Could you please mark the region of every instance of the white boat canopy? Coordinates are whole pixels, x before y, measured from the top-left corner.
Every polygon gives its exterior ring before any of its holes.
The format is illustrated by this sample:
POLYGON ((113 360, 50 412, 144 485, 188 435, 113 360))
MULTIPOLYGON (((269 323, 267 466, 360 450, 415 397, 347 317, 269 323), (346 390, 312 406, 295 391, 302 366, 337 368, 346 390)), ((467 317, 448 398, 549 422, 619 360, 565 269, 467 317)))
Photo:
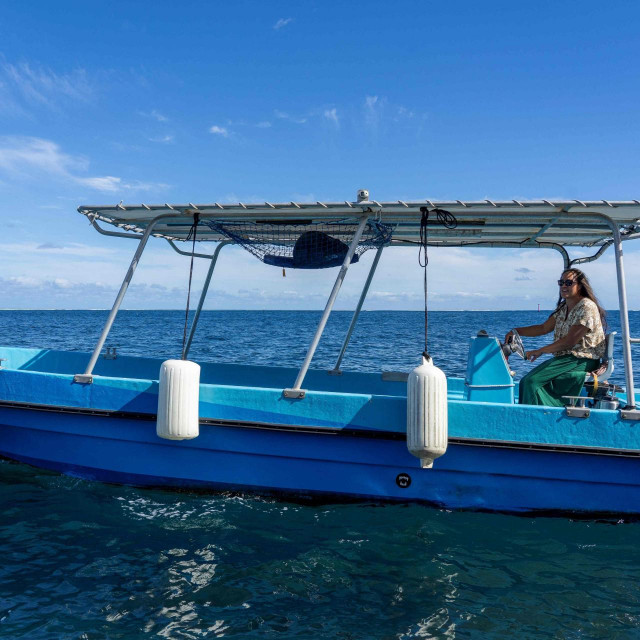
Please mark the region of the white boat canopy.
MULTIPOLYGON (((173 241, 183 241, 189 236, 194 214, 198 213, 201 220, 245 222, 280 222, 303 223, 357 220, 364 215, 394 226, 392 245, 413 244, 419 241, 421 208, 443 209, 454 215, 458 222, 457 228, 449 229, 433 220, 429 225, 429 244, 447 246, 548 246, 552 244, 564 246, 599 246, 611 244, 614 234, 612 226, 617 226, 622 238, 640 233, 640 201, 583 201, 577 200, 485 201, 412 201, 378 202, 371 199, 357 202, 326 203, 322 202, 309 203, 211 204, 116 205, 112 206, 82 206, 77 209, 94 223, 108 223, 133 234, 143 234, 152 221, 156 220, 151 235, 173 241)), ((200 241, 221 241, 225 237, 201 224, 196 238, 200 241)))
MULTIPOLYGON (((426 241, 432 246, 543 247, 560 250, 566 267, 597 259, 609 246, 614 245, 626 381, 629 405, 621 414, 628 419, 640 420, 640 411, 636 409, 630 342, 640 342, 630 337, 621 241, 640 238, 640 201, 518 200, 502 201, 407 201, 381 202, 370 200, 368 190, 359 190, 357 202, 316 203, 205 204, 82 206, 77 210, 89 218, 93 226, 102 234, 139 239, 138 246, 102 333, 84 373, 73 377, 77 383, 90 383, 93 379, 92 372, 148 239, 151 235, 167 240, 178 253, 211 260, 210 265, 188 340, 183 343, 183 360, 187 355, 220 250, 232 241, 250 245, 263 242, 272 227, 340 223, 336 228, 346 250, 341 267, 316 332, 293 387, 282 391, 287 398, 303 398, 305 393, 301 386, 347 270, 361 241, 366 226, 392 230, 391 241, 387 233, 377 245, 377 251, 341 351, 332 373, 339 373, 340 364, 384 246, 420 244, 426 241), (197 240, 220 242, 211 255, 199 254, 189 251, 178 249, 174 242, 191 239, 197 221, 197 240), (594 255, 570 260, 566 247, 598 247, 594 255), (241 237, 228 232, 231 223, 243 223, 246 233, 241 237), (108 231, 100 226, 100 222, 114 225, 122 231, 108 231)), ((291 236, 276 236, 276 243, 280 246, 294 242, 291 236)))

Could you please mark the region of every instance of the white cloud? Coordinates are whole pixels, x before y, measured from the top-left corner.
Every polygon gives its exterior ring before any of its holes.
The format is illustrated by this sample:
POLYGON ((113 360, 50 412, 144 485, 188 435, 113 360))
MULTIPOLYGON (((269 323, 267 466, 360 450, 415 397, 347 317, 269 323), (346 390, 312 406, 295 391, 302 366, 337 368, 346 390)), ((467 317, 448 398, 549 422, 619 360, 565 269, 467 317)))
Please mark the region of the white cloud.
POLYGON ((337 126, 339 126, 339 118, 337 114, 337 109, 335 108, 331 108, 333 109, 326 109, 323 114, 326 119, 333 123, 337 126))
POLYGON ((226 122, 227 127, 252 127, 265 129, 271 127, 272 123, 267 120, 257 122, 253 122, 244 120, 235 120, 227 119, 226 122))
POLYGON ((85 158, 64 153, 54 141, 33 137, 11 136, 0 137, 0 170, 13 177, 18 177, 26 180, 40 178, 44 175, 69 183, 82 185, 98 191, 109 192, 162 190, 168 186, 161 183, 147 183, 136 181, 126 182, 115 176, 82 176, 81 174, 88 169, 89 161, 85 158))
POLYGON ((427 113, 416 112, 409 108, 402 105, 390 103, 386 96, 366 95, 362 106, 363 112, 363 118, 365 126, 375 133, 381 128, 392 123, 394 127, 409 126, 417 133, 421 132, 427 117, 427 113))
MULTIPOLYGON (((39 242, 6 243, 0 246, 0 304, 4 307, 69 308, 85 307, 108 308, 128 267, 134 247, 125 242, 101 246, 101 236, 96 246, 45 238, 39 242), (19 256, 36 256, 23 262, 19 256), (95 282, 98 273, 102 282, 95 282)), ((547 250, 435 248, 429 250, 429 309, 434 310, 521 309, 552 308, 557 296, 556 281, 563 264, 559 253, 547 250), (536 271, 530 282, 513 281, 514 266, 536 271)), ((281 269, 265 265, 241 248, 232 246, 223 250, 205 308, 222 309, 282 309, 323 309, 338 270, 314 271, 286 269, 286 278, 281 277, 281 269)), ((125 308, 178 308, 184 304, 188 275, 188 260, 176 254, 162 241, 149 243, 125 300, 125 308)), ((417 248, 385 248, 365 304, 365 309, 421 309, 423 304, 423 271, 417 265, 417 248)), ((585 267, 596 291, 609 310, 617 305, 614 262, 612 253, 585 267)), ((348 272, 335 309, 354 310, 375 253, 369 250, 348 272)), ((625 252, 628 293, 632 309, 640 296, 640 252, 625 252)), ((206 260, 196 261, 193 286, 194 297, 198 295, 208 267, 206 260)), ((264 197, 232 197, 234 201, 262 201, 264 197)))
POLYGON ((39 286, 43 282, 39 279, 34 277, 28 276, 15 276, 4 279, 4 282, 17 285, 23 287, 34 287, 39 286))
POLYGON ((213 134, 218 135, 225 137, 229 137, 229 132, 227 128, 215 125, 214 125, 210 127, 209 132, 213 134))
POLYGON ((26 171, 36 170, 55 175, 68 176, 71 171, 80 171, 86 169, 88 164, 86 159, 78 157, 73 157, 62 152, 56 143, 48 140, 38 138, 15 136, 0 137, 0 170, 13 174, 22 174, 26 171))
POLYGON ((103 177, 75 178, 78 183, 88 186, 96 190, 108 192, 117 192, 123 184, 121 178, 112 176, 105 176, 103 177))
POLYGON ((3 89, 5 107, 13 105, 14 109, 21 110, 20 103, 27 106, 45 106, 52 109, 61 98, 76 101, 87 101, 91 96, 93 91, 84 69, 79 68, 65 74, 59 74, 48 68, 23 62, 18 64, 7 63, 3 57, 0 66, 0 89, 3 89))
POLYGON ((408 119, 414 118, 416 113, 403 106, 397 106, 396 109, 396 115, 394 119, 397 121, 403 118, 410 118, 408 119))
POLYGON ((278 110, 274 110, 274 114, 276 118, 286 120, 293 122, 297 124, 303 124, 307 122, 307 117, 296 117, 292 116, 285 112, 278 110))
POLYGON ((364 114, 365 124, 376 130, 382 117, 382 113, 385 107, 386 99, 381 99, 377 96, 366 96, 364 104, 364 114))
POLYGON ((174 141, 174 136, 172 135, 163 135, 165 136, 161 136, 153 138, 149 138, 149 141, 154 142, 166 144, 170 143, 174 141))
POLYGON ((168 118, 160 113, 156 110, 155 109, 150 112, 150 116, 155 119, 159 122, 167 122, 168 118))
POLYGON ((44 254, 55 256, 63 255, 77 257, 90 257, 94 258, 111 256, 118 252, 114 249, 89 245, 78 243, 56 243, 48 241, 40 244, 31 242, 27 243, 15 243, 0 244, 0 252, 4 255, 12 254, 17 255, 25 255, 34 256, 36 251, 41 256, 44 254))
POLYGON ((278 30, 284 27, 289 24, 293 21, 293 18, 281 18, 274 24, 273 28, 274 30, 278 30))
POLYGON ((55 278, 53 281, 54 285, 60 288, 67 289, 72 287, 73 285, 69 280, 62 278, 55 278))
POLYGON ((141 116, 153 119, 159 122, 168 122, 169 118, 165 116, 156 110, 154 109, 149 112, 141 111, 136 112, 141 116))
POLYGON ((165 189, 169 186, 163 183, 147 183, 139 181, 128 182, 124 182, 121 178, 112 176, 106 176, 102 177, 82 178, 75 178, 76 182, 99 191, 114 193, 125 191, 153 191, 165 189))
POLYGON ((123 189, 129 191, 143 191, 147 192, 152 191, 159 191, 168 189, 170 186, 169 184, 157 182, 146 182, 135 180, 134 181, 122 182, 120 184, 123 189))

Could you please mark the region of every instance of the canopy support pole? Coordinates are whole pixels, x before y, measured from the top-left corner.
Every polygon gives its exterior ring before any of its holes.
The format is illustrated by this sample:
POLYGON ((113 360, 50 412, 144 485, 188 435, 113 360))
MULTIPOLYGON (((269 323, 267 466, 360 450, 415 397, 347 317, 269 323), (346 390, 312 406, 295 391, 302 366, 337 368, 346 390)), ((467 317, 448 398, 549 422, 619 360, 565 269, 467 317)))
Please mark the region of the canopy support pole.
POLYGON ((377 251, 371 267, 366 281, 356 308, 353 315, 348 331, 342 346, 341 350, 334 367, 329 373, 332 375, 341 375, 340 366, 355 327, 365 299, 382 253, 384 246, 380 246, 377 251))
POLYGON ((293 387, 283 390, 283 396, 287 398, 300 399, 305 397, 305 391, 301 387, 318 344, 333 306, 354 254, 368 220, 368 216, 364 215, 361 219, 337 277, 312 341, 293 387))
POLYGON ((174 218, 179 217, 174 214, 163 214, 151 220, 140 240, 136 251, 134 255, 102 332, 84 373, 74 375, 74 382, 78 383, 89 384, 93 382, 92 372, 98 359, 124 297, 148 240, 154 228, 159 221, 164 218, 174 218))
POLYGON ((212 278, 213 272, 217 262, 220 251, 224 246, 233 243, 229 240, 224 240, 219 243, 210 259, 211 261, 207 275, 204 283, 203 288, 191 327, 190 331, 184 352, 184 359, 186 359, 191 345, 201 312, 209 287, 212 278))
POLYGON ((640 420, 640 411, 637 410, 635 404, 635 395, 632 358, 631 354, 628 312, 622 245, 622 240, 618 225, 608 216, 602 215, 612 229, 615 252, 615 256, 619 304, 620 320, 622 330, 623 354, 624 358, 626 389, 627 395, 627 407, 622 412, 622 418, 640 420))

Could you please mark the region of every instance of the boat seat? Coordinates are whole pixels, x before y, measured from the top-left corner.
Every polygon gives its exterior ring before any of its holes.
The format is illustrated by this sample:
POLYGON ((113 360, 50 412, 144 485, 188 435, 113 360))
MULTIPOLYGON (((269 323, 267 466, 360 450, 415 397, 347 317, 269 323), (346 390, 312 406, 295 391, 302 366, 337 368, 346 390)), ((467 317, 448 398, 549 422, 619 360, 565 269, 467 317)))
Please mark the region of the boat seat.
MULTIPOLYGON (((607 365, 605 369, 601 374, 598 374, 598 380, 605 383, 613 373, 614 369, 614 360, 613 355, 614 337, 618 333, 614 331, 606 335, 605 340, 605 355, 602 360, 603 365, 607 365)), ((592 373, 587 373, 585 377, 585 382, 590 380, 592 377, 592 373)))

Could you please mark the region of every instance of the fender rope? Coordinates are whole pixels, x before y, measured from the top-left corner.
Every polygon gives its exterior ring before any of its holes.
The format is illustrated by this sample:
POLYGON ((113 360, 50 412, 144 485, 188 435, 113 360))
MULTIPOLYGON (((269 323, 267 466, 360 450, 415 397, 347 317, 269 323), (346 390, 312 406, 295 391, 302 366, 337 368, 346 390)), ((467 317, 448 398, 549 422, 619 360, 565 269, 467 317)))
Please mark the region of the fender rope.
POLYGON ((428 256, 428 221, 430 213, 436 214, 438 222, 448 229, 453 229, 457 227, 458 222, 454 215, 448 211, 439 208, 435 208, 430 212, 426 206, 420 208, 421 215, 420 230, 419 264, 424 270, 424 274, 423 279, 424 285, 424 350, 422 355, 426 358, 430 357, 427 350, 428 334, 428 287, 427 278, 428 256))

